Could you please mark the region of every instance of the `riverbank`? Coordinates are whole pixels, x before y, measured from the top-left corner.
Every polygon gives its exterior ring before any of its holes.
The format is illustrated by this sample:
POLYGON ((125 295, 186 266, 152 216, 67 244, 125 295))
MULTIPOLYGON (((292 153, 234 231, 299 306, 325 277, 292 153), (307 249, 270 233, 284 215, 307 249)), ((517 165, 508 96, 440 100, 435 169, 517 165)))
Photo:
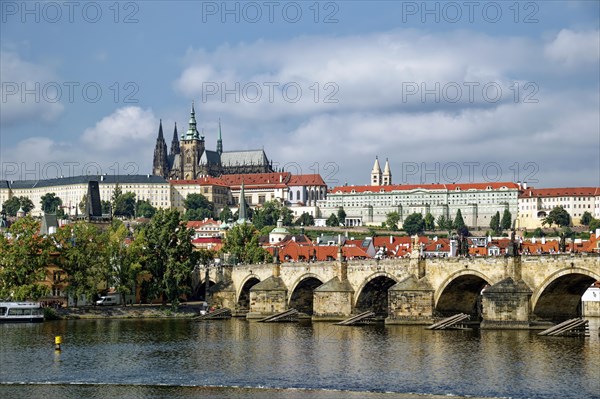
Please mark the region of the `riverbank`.
POLYGON ((143 318, 191 318, 200 314, 200 302, 188 302, 180 305, 177 310, 173 310, 170 306, 145 304, 141 305, 115 306, 97 306, 75 307, 59 308, 56 312, 57 319, 120 319, 143 318))

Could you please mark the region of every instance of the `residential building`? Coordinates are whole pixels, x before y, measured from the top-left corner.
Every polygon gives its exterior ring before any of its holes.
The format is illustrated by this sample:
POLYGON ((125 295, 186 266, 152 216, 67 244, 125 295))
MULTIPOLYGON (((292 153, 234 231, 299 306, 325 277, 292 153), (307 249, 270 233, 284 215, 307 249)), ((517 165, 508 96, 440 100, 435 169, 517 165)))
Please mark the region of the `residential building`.
POLYGON ((220 211, 232 201, 231 192, 229 187, 222 179, 211 177, 203 177, 193 180, 170 180, 171 207, 179 210, 184 213, 185 209, 184 202, 189 194, 200 194, 207 198, 214 206, 216 217, 220 211))
POLYGON ((533 188, 524 186, 517 200, 519 209, 517 227, 521 228, 534 229, 538 227, 542 227, 542 221, 555 207, 560 206, 564 208, 569 214, 573 225, 580 225, 581 216, 587 211, 595 218, 600 218, 600 187, 582 187, 560 188, 533 188))

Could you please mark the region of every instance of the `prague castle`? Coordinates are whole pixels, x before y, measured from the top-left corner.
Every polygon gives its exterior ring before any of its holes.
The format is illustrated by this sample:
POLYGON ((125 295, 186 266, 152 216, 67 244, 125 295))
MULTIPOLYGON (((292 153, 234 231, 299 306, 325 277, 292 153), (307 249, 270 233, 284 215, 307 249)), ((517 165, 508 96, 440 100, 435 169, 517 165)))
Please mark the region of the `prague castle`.
POLYGON ((195 117, 194 103, 192 103, 191 113, 187 131, 179 137, 176 124, 169 153, 163 134, 162 121, 160 122, 158 136, 154 152, 152 175, 160 176, 166 179, 177 180, 191 180, 206 176, 218 177, 222 175, 239 174, 269 173, 274 172, 272 165, 263 150, 231 151, 223 151, 220 121, 216 151, 212 151, 205 148, 205 137, 199 134, 195 117))

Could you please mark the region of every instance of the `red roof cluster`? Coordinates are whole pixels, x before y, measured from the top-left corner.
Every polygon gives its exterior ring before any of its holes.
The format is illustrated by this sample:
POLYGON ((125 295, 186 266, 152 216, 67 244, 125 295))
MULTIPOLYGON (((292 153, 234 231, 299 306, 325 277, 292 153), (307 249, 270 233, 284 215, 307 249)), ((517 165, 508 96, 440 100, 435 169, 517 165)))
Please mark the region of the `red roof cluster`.
POLYGON ((519 197, 559 197, 582 196, 600 196, 600 187, 572 187, 570 188, 542 188, 538 189, 532 188, 528 188, 523 190, 519 197))
POLYGON ((222 179, 213 177, 202 177, 202 178, 190 180, 170 180, 170 184, 181 185, 201 185, 201 186, 205 185, 228 186, 222 179))
POLYGON ((305 186, 309 185, 318 186, 326 186, 326 184, 322 178, 320 174, 304 174, 300 175, 292 175, 287 185, 294 186, 305 186))

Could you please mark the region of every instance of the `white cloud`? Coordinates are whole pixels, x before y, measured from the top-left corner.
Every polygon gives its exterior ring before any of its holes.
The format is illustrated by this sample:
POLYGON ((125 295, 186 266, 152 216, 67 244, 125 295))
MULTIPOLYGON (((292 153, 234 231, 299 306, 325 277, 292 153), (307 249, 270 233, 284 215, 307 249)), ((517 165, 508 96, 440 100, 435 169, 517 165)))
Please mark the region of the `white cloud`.
POLYGON ((569 66, 598 62, 600 58, 600 31, 596 30, 586 31, 575 31, 568 29, 562 29, 556 36, 552 42, 547 44, 545 48, 545 53, 550 59, 569 66))
POLYGON ((53 89, 60 85, 57 81, 54 71, 47 67, 23 60, 16 52, 1 50, 0 55, 0 70, 2 71, 0 93, 1 104, 0 111, 0 117, 2 128, 32 122, 41 122, 45 123, 55 121, 65 108, 60 102, 60 98, 53 89))
POLYGON ((126 147, 129 150, 134 150, 141 145, 148 145, 156 136, 158 121, 151 110, 143 110, 142 108, 134 106, 120 108, 96 123, 94 127, 86 129, 81 137, 84 143, 102 151, 110 151, 121 150, 126 147))

